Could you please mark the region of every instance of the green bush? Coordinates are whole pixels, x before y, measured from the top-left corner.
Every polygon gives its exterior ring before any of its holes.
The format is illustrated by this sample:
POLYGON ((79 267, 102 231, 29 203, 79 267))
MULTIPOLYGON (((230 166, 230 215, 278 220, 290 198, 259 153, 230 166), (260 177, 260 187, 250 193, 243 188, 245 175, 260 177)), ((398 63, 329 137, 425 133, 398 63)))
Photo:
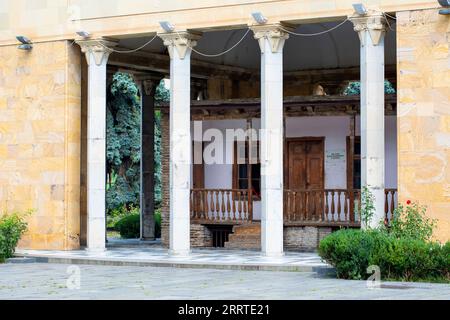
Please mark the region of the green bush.
POLYGON ((111 210, 107 215, 107 228, 110 230, 117 230, 116 227, 117 222, 126 216, 130 215, 131 214, 139 214, 140 211, 139 206, 129 205, 130 206, 122 205, 111 210))
POLYGON ((408 201, 408 204, 405 208, 403 205, 399 204, 398 208, 394 211, 393 219, 390 226, 389 231, 392 235, 398 238, 404 238, 428 241, 431 239, 434 227, 435 227, 435 220, 426 217, 426 207, 413 202, 408 201))
POLYGON ((135 213, 133 213, 125 216, 118 221, 115 226, 115 229, 119 231, 121 237, 124 238, 139 238, 140 236, 140 215, 135 213))
MULTIPOLYGON (((426 208, 408 200, 406 208, 401 205, 395 210, 390 226, 381 224, 375 229, 368 228, 364 230, 358 230, 342 229, 324 238, 319 245, 319 255, 335 268, 338 277, 348 279, 368 279, 367 267, 374 265, 379 266, 382 279, 390 279, 410 281, 437 281, 450 282, 450 241, 443 245, 431 241, 436 221, 426 217, 426 208)), ((361 219, 366 224, 371 221, 369 215, 364 216, 364 210, 361 210, 361 219)), ((364 196, 369 199, 369 210, 370 208, 370 191, 364 189, 364 196)))
POLYGON ((24 219, 24 215, 17 213, 13 213, 11 214, 3 214, 0 218, 0 263, 13 256, 16 247, 18 242, 23 234, 27 229, 27 223, 24 219))
POLYGON ((155 236, 156 238, 160 238, 161 236, 161 209, 157 209, 154 214, 155 224, 155 236))
POLYGON ((386 279, 412 281, 425 280, 450 282, 449 268, 450 264, 450 241, 443 245, 437 243, 408 238, 399 238, 380 230, 360 230, 342 229, 324 238, 319 245, 319 254, 325 261, 334 266, 338 277, 346 279, 366 279, 370 275, 366 271, 368 266, 375 265, 380 266, 381 278, 386 279))

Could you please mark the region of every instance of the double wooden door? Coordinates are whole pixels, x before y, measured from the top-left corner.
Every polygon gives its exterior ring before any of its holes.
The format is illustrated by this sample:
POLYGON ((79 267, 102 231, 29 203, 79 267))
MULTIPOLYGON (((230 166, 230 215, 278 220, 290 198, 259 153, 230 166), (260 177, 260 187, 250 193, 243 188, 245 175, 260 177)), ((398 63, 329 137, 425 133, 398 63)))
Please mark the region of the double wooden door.
POLYGON ((323 200, 324 180, 324 138, 299 138, 287 139, 285 166, 285 181, 286 189, 296 191, 296 195, 295 199, 288 199, 288 201, 294 201, 288 205, 296 208, 296 211, 301 213, 303 219, 317 219, 322 216, 324 199, 323 200))

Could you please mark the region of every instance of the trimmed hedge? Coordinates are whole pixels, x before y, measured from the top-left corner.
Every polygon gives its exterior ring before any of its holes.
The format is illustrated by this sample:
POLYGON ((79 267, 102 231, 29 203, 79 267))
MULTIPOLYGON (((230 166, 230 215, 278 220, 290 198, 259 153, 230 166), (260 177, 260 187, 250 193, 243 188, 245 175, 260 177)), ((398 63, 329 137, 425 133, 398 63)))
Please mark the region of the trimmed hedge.
MULTIPOLYGON (((115 230, 119 231, 122 238, 140 238, 140 213, 129 213, 121 218, 117 221, 114 227, 115 230)), ((161 235, 161 215, 160 208, 154 212, 155 226, 155 237, 160 239, 161 235)))
POLYGON ((381 275, 383 279, 414 281, 421 280, 450 282, 450 241, 443 245, 438 243, 408 238, 398 238, 379 230, 364 230, 342 229, 324 238, 319 245, 319 254, 325 261, 334 266, 338 277, 346 279, 366 279, 371 275, 367 273, 367 266, 376 265, 380 267, 381 275))
POLYGON ((119 231, 121 237, 124 238, 139 238, 140 236, 140 215, 138 214, 132 213, 134 214, 129 214, 122 218, 116 223, 115 228, 115 229, 119 231))

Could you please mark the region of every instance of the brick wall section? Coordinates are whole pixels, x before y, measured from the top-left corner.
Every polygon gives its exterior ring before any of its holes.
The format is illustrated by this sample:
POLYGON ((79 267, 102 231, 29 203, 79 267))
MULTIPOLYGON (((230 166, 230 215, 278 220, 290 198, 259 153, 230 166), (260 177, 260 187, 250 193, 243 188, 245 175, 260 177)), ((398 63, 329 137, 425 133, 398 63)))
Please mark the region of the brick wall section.
POLYGON ((331 233, 331 228, 319 227, 284 227, 284 249, 287 250, 313 251, 317 249, 320 241, 322 239, 327 235, 331 233))
POLYGON ((398 182, 399 202, 405 204, 407 198, 427 206, 427 216, 437 220, 437 226, 434 237, 442 242, 450 241, 450 101, 450 20, 448 16, 440 15, 437 9, 428 10, 397 12, 397 54, 398 64, 397 68, 398 76, 397 92, 398 102, 397 120, 398 132, 398 182))
POLYGON ((161 241, 163 246, 168 247, 169 245, 169 233, 170 211, 169 203, 170 197, 170 192, 169 188, 170 184, 169 176, 170 156, 170 143, 169 120, 169 113, 163 112, 161 114, 161 182, 162 186, 161 213, 161 241))
POLYGON ((198 224, 191 224, 190 227, 190 243, 192 247, 211 247, 212 245, 212 234, 208 228, 206 226, 198 224))

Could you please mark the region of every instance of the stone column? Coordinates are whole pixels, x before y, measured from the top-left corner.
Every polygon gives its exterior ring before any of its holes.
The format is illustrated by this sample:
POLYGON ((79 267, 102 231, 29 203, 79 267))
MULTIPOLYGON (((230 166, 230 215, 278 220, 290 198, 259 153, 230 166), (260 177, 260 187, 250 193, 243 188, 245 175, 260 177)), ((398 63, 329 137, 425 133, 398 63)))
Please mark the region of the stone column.
POLYGON ((116 45, 116 42, 101 40, 83 40, 77 41, 86 57, 88 68, 87 109, 87 221, 87 250, 100 251, 105 250, 106 228, 106 210, 105 206, 106 174, 106 70, 108 57, 111 52, 110 48, 116 45))
POLYGON ((143 77, 138 79, 140 83, 141 99, 141 146, 140 177, 140 205, 141 225, 140 236, 141 240, 155 240, 154 201, 154 110, 154 98, 155 90, 162 77, 143 77))
POLYGON ((191 48, 195 46, 200 35, 186 32, 179 32, 175 33, 165 33, 159 34, 168 50, 170 57, 170 229, 169 234, 170 250, 170 254, 175 255, 188 255, 190 251, 190 198, 191 152, 190 109, 190 64, 191 48))
POLYGON ((261 237, 262 251, 264 255, 274 257, 283 255, 283 45, 289 34, 280 29, 280 25, 253 26, 254 38, 258 40, 261 52, 261 169, 261 194, 262 198, 261 237))
POLYGON ((384 212, 385 164, 385 128, 384 103, 385 99, 384 92, 385 71, 384 64, 384 37, 386 29, 385 20, 381 12, 371 12, 364 16, 355 14, 350 18, 354 25, 354 29, 358 34, 360 41, 360 66, 361 80, 360 100, 361 142, 361 187, 367 186, 375 198, 375 207, 376 211, 374 216, 369 224, 370 227, 375 227, 379 222, 384 220, 384 212))

